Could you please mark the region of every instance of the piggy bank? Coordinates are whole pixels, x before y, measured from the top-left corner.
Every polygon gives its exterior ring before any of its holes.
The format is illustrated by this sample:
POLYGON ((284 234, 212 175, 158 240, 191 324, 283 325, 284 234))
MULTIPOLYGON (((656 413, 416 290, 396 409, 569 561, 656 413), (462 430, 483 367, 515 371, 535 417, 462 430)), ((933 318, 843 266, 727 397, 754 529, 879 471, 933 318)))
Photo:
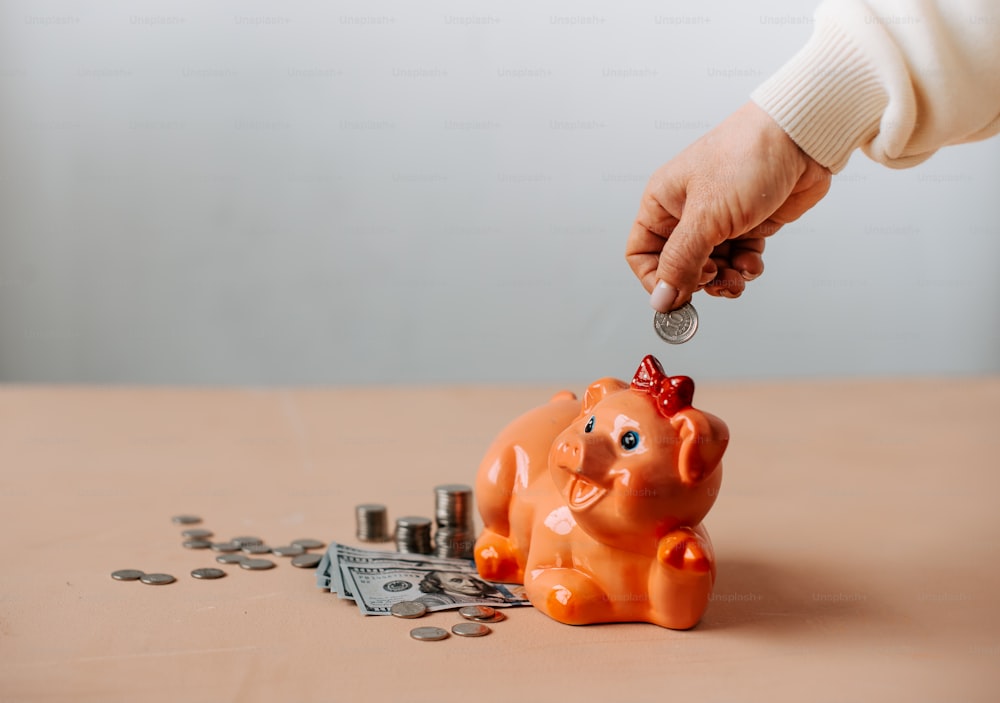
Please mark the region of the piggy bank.
POLYGON ((643 621, 678 630, 697 624, 707 605, 716 575, 712 544, 702 521, 714 502, 721 482, 721 459, 728 442, 728 427, 719 419, 692 406, 694 384, 688 376, 667 376, 654 356, 645 356, 630 383, 610 378, 598 380, 587 389, 582 402, 571 392, 560 392, 546 404, 519 417, 501 431, 488 450, 476 478, 477 505, 485 527, 473 548, 478 572, 487 580, 523 584, 532 605, 556 620, 568 624, 643 621))

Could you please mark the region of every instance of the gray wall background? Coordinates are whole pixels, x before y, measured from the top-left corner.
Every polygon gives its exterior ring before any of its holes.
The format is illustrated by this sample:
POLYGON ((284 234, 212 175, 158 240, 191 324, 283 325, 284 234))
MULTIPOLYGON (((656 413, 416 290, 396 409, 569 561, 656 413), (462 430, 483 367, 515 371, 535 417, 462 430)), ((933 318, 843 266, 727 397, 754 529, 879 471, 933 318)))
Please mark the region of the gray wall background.
POLYGON ((623 261, 624 240, 649 173, 741 104, 752 89, 801 46, 811 31, 811 6, 789 0, 754 2, 253 2, 73 2, 5 0, 0 6, 0 380, 7 382, 102 382, 262 384, 586 381, 604 375, 629 376, 644 353, 657 353, 670 372, 706 378, 997 373, 1000 369, 1000 140, 951 148, 910 171, 890 171, 857 154, 819 207, 769 241, 765 273, 738 302, 697 296, 702 328, 692 343, 668 348, 653 335, 647 297, 623 261))

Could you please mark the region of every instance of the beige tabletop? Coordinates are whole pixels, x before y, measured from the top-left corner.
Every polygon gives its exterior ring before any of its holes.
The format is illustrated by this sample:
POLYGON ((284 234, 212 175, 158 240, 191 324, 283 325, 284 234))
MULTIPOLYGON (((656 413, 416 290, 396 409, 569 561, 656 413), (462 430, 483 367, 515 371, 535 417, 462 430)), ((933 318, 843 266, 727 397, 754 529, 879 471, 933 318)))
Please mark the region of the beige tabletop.
MULTIPOLYGON (((221 538, 255 533, 275 545, 305 536, 354 544, 354 504, 384 502, 393 516, 432 514, 434 484, 473 481, 481 454, 506 421, 547 399, 554 388, 205 389, 40 387, 0 387, 0 701, 434 701, 902 701, 913 703, 1000 701, 1000 377, 949 380, 826 381, 700 385, 694 404, 725 419, 733 432, 720 497, 707 519, 720 566, 715 593, 701 624, 688 632, 634 624, 564 626, 529 608, 516 609, 485 638, 418 642, 407 637, 414 621, 360 615, 356 607, 316 588, 313 571, 292 568, 286 559, 270 572, 233 569, 220 581, 195 581, 189 571, 214 564, 211 553, 183 549, 173 514, 194 513, 221 538), (173 573, 179 580, 168 587, 113 581, 110 572, 123 568, 173 573)), ((437 612, 419 622, 449 627, 458 615, 437 612)))

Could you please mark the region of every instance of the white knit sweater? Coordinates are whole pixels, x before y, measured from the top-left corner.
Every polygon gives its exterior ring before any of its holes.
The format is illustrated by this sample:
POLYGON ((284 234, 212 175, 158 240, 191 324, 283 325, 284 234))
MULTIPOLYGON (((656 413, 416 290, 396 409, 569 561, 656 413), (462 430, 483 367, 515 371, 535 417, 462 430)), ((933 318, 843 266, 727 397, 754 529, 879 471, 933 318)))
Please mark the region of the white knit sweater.
POLYGON ((800 52, 752 93, 751 99, 771 115, 805 152, 835 173, 845 168, 850 154, 860 146, 869 157, 890 167, 906 168, 924 161, 942 146, 978 140, 1000 132, 1000 0, 826 0, 816 9, 814 34, 800 52))

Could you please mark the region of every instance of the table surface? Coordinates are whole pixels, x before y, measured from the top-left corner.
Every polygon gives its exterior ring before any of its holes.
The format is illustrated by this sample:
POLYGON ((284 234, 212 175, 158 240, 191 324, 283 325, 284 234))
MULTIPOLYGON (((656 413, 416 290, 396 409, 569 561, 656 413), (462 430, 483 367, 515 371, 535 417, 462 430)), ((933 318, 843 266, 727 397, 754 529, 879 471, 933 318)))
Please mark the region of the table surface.
MULTIPOLYGON (((281 563, 269 572, 234 569, 217 582, 190 578, 192 568, 214 565, 213 554, 183 549, 173 514, 194 513, 219 536, 258 534, 274 545, 306 536, 355 544, 353 505, 381 501, 393 515, 432 515, 434 484, 472 481, 485 447, 508 420, 547 399, 556 388, 440 387, 317 389, 233 389, 0 387, 0 555, 0 701, 432 701, 469 700, 574 701, 1000 701, 1000 378, 985 378, 712 384, 699 387, 694 404, 727 420, 732 434, 721 495, 707 520, 720 564, 715 592, 701 624, 687 632, 641 624, 563 626, 531 608, 514 609, 489 637, 425 643, 407 637, 414 621, 360 615, 354 606, 316 588, 312 572, 281 563), (177 583, 156 587, 109 578, 120 567, 174 573, 177 583)), ((447 626, 459 618, 453 613, 434 613, 420 623, 447 626)))

